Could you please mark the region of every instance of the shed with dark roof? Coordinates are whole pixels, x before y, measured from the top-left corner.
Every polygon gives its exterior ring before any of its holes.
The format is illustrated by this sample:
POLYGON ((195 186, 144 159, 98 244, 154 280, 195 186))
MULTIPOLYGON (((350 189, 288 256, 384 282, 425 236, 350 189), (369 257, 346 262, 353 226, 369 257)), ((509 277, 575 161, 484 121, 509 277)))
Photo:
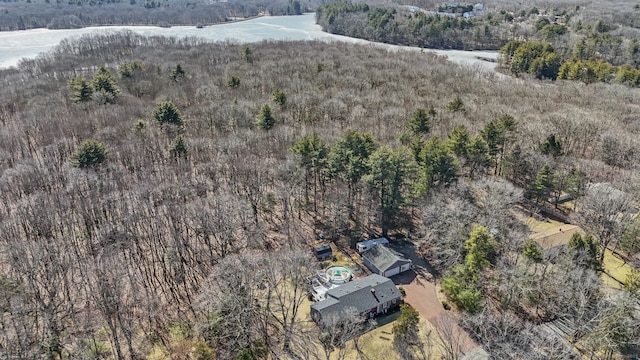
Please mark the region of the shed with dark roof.
POLYGON ((329 290, 326 295, 326 299, 311 305, 311 317, 319 324, 325 324, 332 322, 340 321, 350 315, 357 314, 372 317, 382 313, 386 313, 390 309, 400 304, 402 296, 395 284, 389 279, 379 275, 374 274, 361 279, 353 281, 336 288, 329 290))
POLYGON ((362 259, 364 263, 372 272, 383 276, 388 277, 401 273, 410 269, 411 267, 412 261, 403 257, 403 256, 383 245, 375 245, 362 253, 362 259))
POLYGON ((333 254, 331 246, 328 244, 322 244, 324 245, 317 246, 313 248, 313 252, 317 259, 320 260, 324 260, 333 258, 333 254))

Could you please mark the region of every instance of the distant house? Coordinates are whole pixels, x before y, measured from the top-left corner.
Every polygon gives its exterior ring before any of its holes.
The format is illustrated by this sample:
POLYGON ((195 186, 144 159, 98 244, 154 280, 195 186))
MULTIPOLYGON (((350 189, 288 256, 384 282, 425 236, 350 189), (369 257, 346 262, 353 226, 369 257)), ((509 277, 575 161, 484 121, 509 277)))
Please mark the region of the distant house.
POLYGON ((333 258, 333 254, 331 246, 328 244, 322 244, 324 245, 317 246, 313 248, 313 252, 316 258, 321 261, 324 260, 333 258))
POLYGON ((379 275, 374 274, 364 278, 347 283, 341 286, 327 291, 325 300, 312 304, 310 314, 314 321, 319 324, 326 324, 330 322, 338 321, 351 314, 358 314, 369 317, 373 317, 379 314, 384 313, 400 304, 402 296, 395 284, 389 279, 379 275))
POLYGON ((567 245, 573 234, 577 232, 584 236, 585 232, 581 228, 575 225, 566 224, 560 225, 532 235, 531 238, 544 250, 546 250, 560 246, 567 245))
POLYGON ((414 13, 420 11, 420 8, 416 6, 407 5, 403 5, 403 7, 407 9, 410 12, 414 13))
POLYGON ((531 238, 533 240, 539 245, 547 259, 554 260, 565 251, 570 240, 574 233, 578 233, 583 236, 585 233, 581 228, 575 225, 563 224, 532 235, 531 238))
POLYGON ((389 243, 388 239, 384 238, 377 238, 379 239, 375 239, 357 243, 356 247, 359 253, 361 253, 367 250, 373 246, 379 244, 387 246, 389 243))
POLYGON ((382 276, 389 277, 401 273, 410 269, 413 261, 406 259, 399 254, 383 245, 377 244, 362 253, 362 259, 365 265, 374 273, 382 276))
POLYGON ((549 203, 554 204, 558 203, 559 204, 572 200, 572 196, 569 194, 562 194, 556 197, 554 195, 553 197, 549 197, 547 200, 549 203))
POLYGON ((431 16, 450 17, 458 17, 458 14, 454 13, 444 12, 437 11, 439 12, 433 11, 424 11, 425 14, 431 16))
POLYGON ((605 194, 612 195, 618 197, 623 197, 628 196, 628 194, 624 192, 619 190, 608 183, 588 183, 587 185, 587 189, 590 190, 594 190, 599 191, 605 194))

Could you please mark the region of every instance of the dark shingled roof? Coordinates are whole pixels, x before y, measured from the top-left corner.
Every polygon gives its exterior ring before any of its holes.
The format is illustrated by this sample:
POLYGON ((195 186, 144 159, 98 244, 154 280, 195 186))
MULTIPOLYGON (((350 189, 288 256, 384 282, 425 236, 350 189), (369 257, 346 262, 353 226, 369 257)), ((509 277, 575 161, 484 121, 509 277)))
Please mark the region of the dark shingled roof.
POLYGON ((322 319, 327 319, 333 317, 340 318, 352 311, 359 314, 369 310, 375 308, 380 304, 396 299, 400 299, 401 295, 395 284, 388 278, 375 274, 350 282, 328 291, 326 299, 322 301, 312 304, 311 308, 317 311, 321 314, 322 319), (375 296, 370 289, 375 289, 375 296))
POLYGON ((362 253, 362 257, 365 258, 376 267, 383 273, 394 267, 398 266, 402 264, 410 263, 411 261, 404 258, 399 254, 385 246, 378 244, 373 246, 369 249, 362 253))
POLYGON ((324 245, 317 246, 313 248, 313 252, 317 254, 324 253, 332 253, 332 250, 329 244, 322 244, 324 245))

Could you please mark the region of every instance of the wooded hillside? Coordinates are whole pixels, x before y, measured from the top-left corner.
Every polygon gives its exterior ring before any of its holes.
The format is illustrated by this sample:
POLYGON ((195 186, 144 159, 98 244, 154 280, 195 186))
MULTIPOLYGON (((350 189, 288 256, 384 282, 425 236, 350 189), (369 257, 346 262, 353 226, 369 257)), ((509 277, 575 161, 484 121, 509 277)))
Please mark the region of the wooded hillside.
POLYGON ((11 1, 3 0, 0 4, 0 31, 21 30, 37 28, 68 29, 102 25, 151 25, 160 26, 183 25, 205 25, 219 23, 261 15, 299 15, 303 12, 313 11, 319 2, 315 0, 275 0, 265 1, 259 0, 251 1, 241 0, 209 1, 197 0, 193 1, 183 0, 21 0, 11 1))
MULTIPOLYGON (((624 193, 626 207, 614 208, 625 215, 640 194, 638 186, 640 91, 619 85, 529 82, 457 66, 425 52, 390 52, 370 46, 312 42, 268 42, 250 45, 206 44, 194 39, 143 38, 128 32, 64 42, 54 52, 0 72, 0 304, 0 357, 35 358, 117 358, 187 356, 198 358, 324 357, 310 340, 321 336, 297 317, 304 275, 316 267, 306 258, 318 232, 345 249, 367 234, 413 238, 450 286, 449 291, 459 308, 478 315, 466 317, 465 329, 498 358, 543 358, 545 353, 568 354, 564 342, 542 342, 533 326, 559 317, 571 319, 580 333, 573 334, 576 342, 601 329, 593 325, 616 308, 601 294, 596 269, 581 256, 567 257, 567 265, 540 264, 530 252, 525 256, 527 230, 514 219, 513 208, 523 201, 542 203, 556 192, 575 192, 588 210, 597 206, 582 184, 605 181, 624 193), (574 283, 573 296, 559 290, 574 283), (267 296, 271 305, 266 308, 260 297, 267 296)), ((598 239, 632 256, 640 250, 632 222, 622 231, 606 222, 598 239)), ((622 322, 626 344, 614 337, 594 336, 611 342, 593 344, 593 350, 622 351, 622 345, 632 347, 638 330, 631 315, 622 322)), ((580 222, 595 224, 584 210, 580 222)))

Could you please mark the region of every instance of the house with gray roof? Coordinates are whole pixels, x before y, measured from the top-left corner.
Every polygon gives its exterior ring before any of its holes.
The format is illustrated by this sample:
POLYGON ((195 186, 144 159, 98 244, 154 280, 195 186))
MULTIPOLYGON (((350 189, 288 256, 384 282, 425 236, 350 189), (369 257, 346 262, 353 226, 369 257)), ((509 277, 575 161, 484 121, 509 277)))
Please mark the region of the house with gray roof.
POLYGON ((362 253, 362 258, 363 262, 373 273, 388 277, 401 273, 410 269, 411 267, 412 261, 403 257, 403 256, 385 246, 379 244, 371 247, 362 253))
POLYGON ((323 324, 330 322, 338 321, 352 314, 359 314, 364 316, 373 317, 381 313, 385 313, 390 309, 400 305, 402 296, 395 284, 389 279, 379 275, 375 274, 353 281, 327 291, 325 300, 317 302, 311 305, 311 316, 316 323, 323 324))

